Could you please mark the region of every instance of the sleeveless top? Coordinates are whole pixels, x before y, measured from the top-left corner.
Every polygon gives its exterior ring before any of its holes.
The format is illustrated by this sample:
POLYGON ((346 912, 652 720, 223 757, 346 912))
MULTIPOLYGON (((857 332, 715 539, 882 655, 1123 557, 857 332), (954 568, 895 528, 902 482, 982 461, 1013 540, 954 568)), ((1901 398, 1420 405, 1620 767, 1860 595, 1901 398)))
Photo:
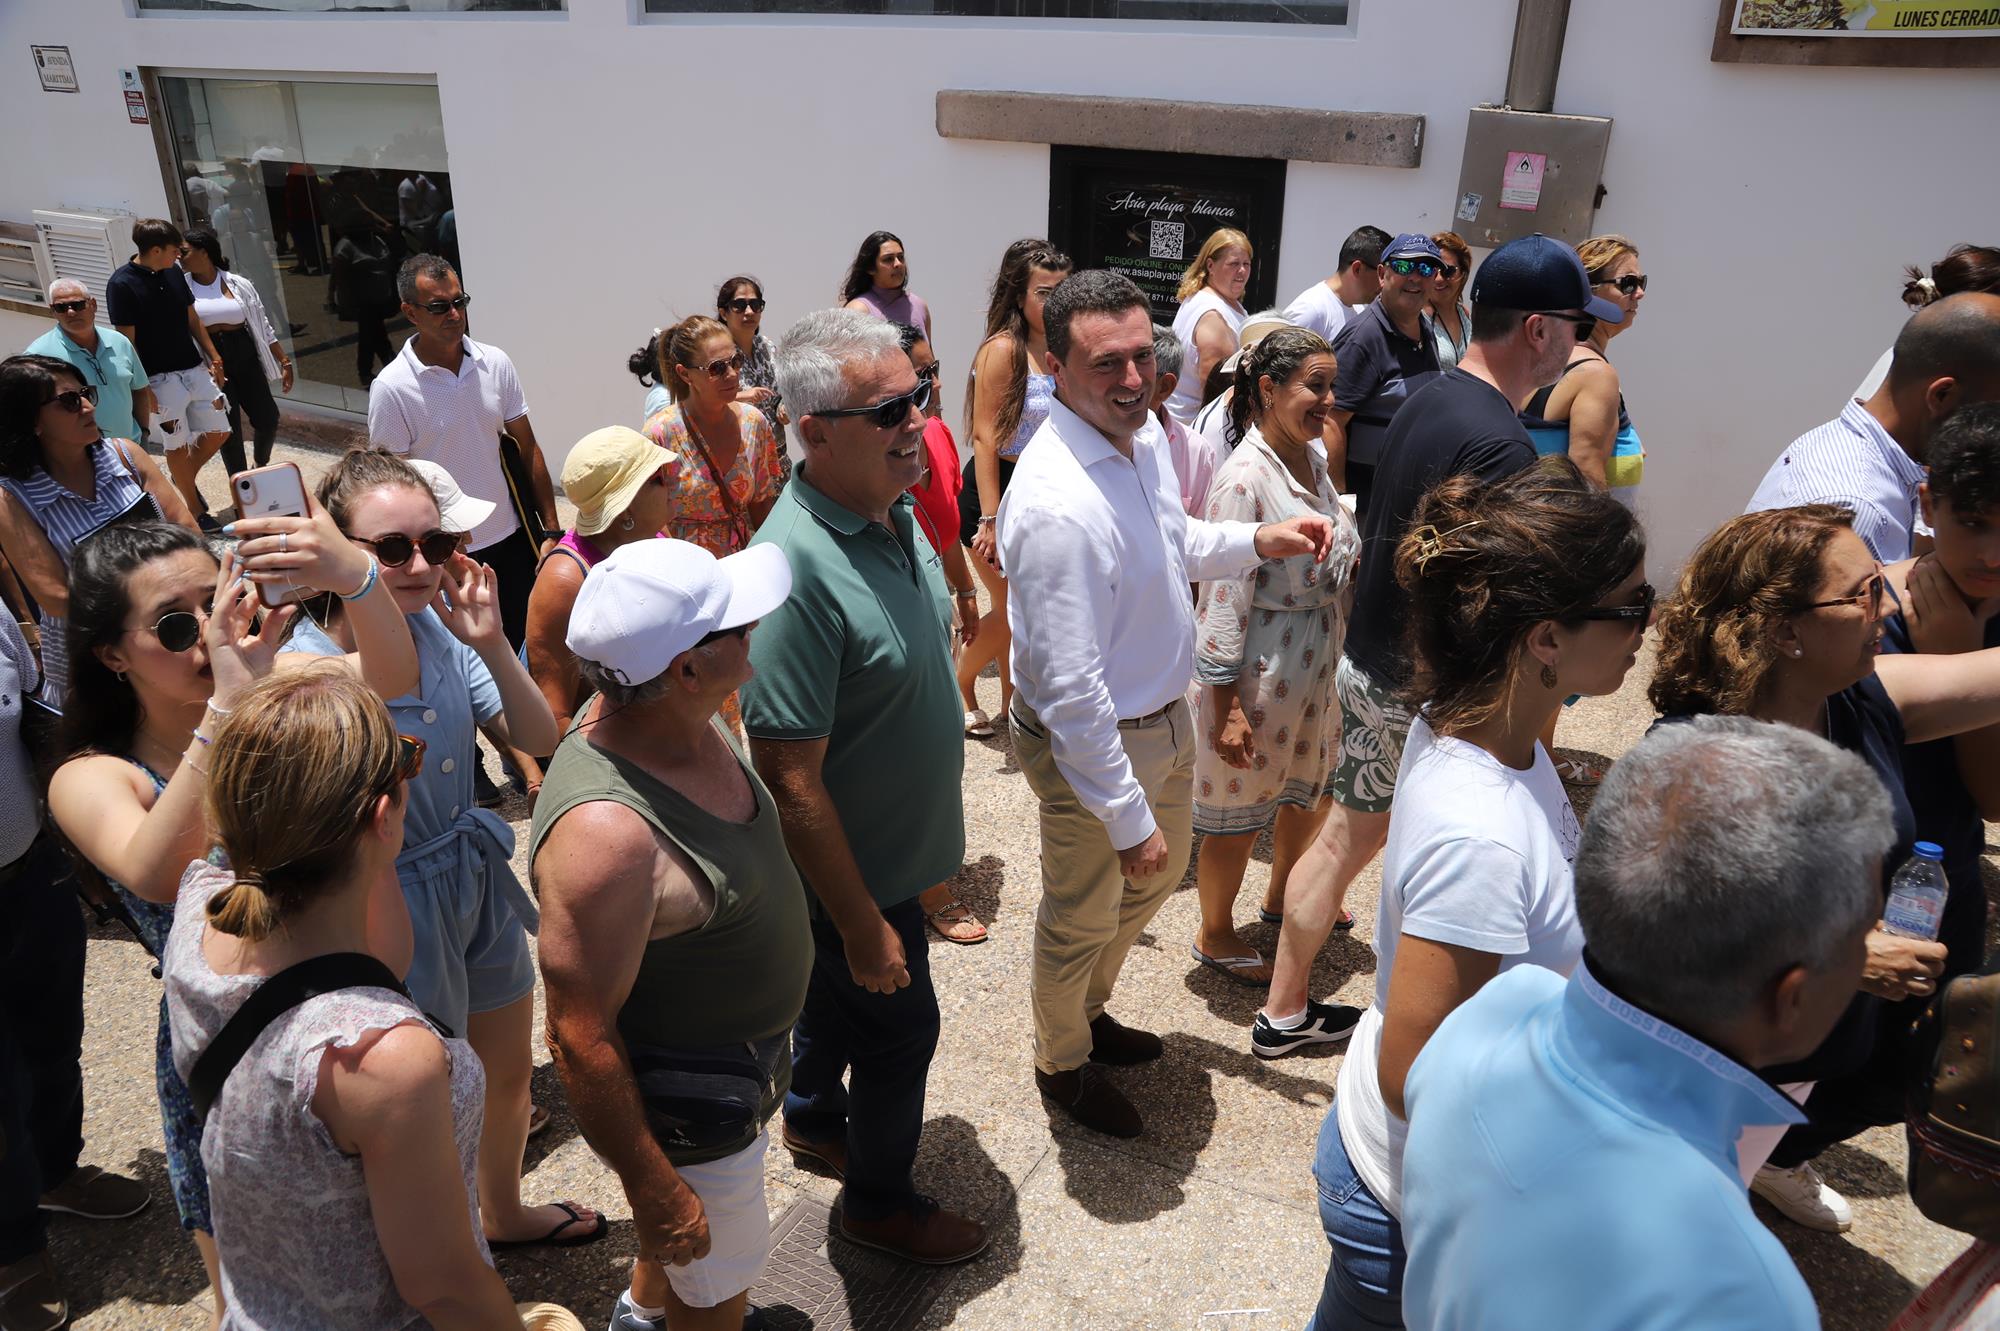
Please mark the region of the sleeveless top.
MULTIPOLYGON (((747 823, 719 819, 632 762, 592 744, 588 731, 575 731, 563 740, 548 768, 532 821, 529 865, 559 818, 581 805, 604 800, 629 808, 696 865, 714 892, 714 908, 708 920, 694 930, 647 942, 638 973, 616 1023, 627 1043, 682 1049, 747 1044, 785 1035, 802 1009, 814 953, 804 887, 789 853, 770 793, 737 749, 726 728, 711 721, 730 748, 751 787, 757 809, 747 823)), ((780 1058, 774 1082, 778 1099, 790 1082, 789 1058, 780 1058)))
MULTIPOLYGON (((87 499, 67 489, 39 465, 27 478, 0 477, 0 486, 15 497, 37 521, 66 569, 76 546, 104 527, 127 521, 164 520, 156 500, 143 488, 125 455, 123 443, 102 438, 87 450, 93 467, 94 497, 87 499)), ((60 712, 69 678, 66 620, 37 605, 36 610, 41 637, 43 682, 38 697, 50 709, 60 712)))
POLYGON ((1203 403, 1199 369, 1199 358, 1194 339, 1196 327, 1204 316, 1211 311, 1221 314, 1227 323, 1233 337, 1239 338, 1249 313, 1240 306, 1226 301, 1211 288, 1204 287, 1181 304, 1171 329, 1182 345, 1184 356, 1183 371, 1175 391, 1166 404, 1169 413, 1184 424, 1188 423, 1203 403))
POLYGON ((1055 380, 1053 375, 1036 373, 1027 371, 1020 419, 1013 434, 999 451, 999 458, 1010 460, 1016 459, 1048 416, 1054 399, 1055 380))
MULTIPOLYGON (((1619 396, 1617 432, 1614 439, 1613 452, 1606 464, 1606 483, 1612 491, 1628 490, 1641 484, 1645 453, 1639 437, 1631 421, 1621 392, 1619 396)), ((1552 421, 1544 418, 1555 384, 1538 389, 1520 414, 1538 455, 1566 455, 1569 450, 1569 424, 1568 420, 1552 421)), ((1589 359, 1573 361, 1565 367, 1557 382, 1580 365, 1591 363, 1589 359)))
MULTIPOLYGON (((311 1108, 324 1052, 354 1046, 369 1034, 426 1021, 411 1001, 387 989, 354 988, 321 995, 282 1015, 263 1032, 230 1076, 207 1121, 202 1142, 227 1308, 224 1331, 338 1331, 428 1325, 401 1297, 379 1242, 359 1157, 342 1153, 311 1108)), ((217 974, 201 953, 209 899, 232 882, 227 872, 197 864, 182 881, 164 966, 175 1064, 182 1077, 265 977, 217 974)), ((485 1081, 482 1065, 465 1040, 443 1039, 449 1061, 453 1129, 472 1233, 482 1255, 488 1251, 480 1226, 475 1177, 485 1081)))
POLYGON ((910 292, 907 286, 892 292, 873 286, 855 297, 879 318, 918 327, 928 341, 931 334, 930 317, 926 301, 910 292))

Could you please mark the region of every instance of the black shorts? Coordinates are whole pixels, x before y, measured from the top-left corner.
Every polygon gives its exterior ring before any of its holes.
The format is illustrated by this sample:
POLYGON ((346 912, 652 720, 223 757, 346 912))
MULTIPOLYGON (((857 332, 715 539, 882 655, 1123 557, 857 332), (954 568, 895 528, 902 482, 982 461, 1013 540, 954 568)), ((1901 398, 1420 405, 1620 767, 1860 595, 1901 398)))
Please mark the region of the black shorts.
MULTIPOLYGON (((963 483, 959 498, 959 507, 961 522, 959 534, 962 545, 970 547, 982 514, 981 497, 977 491, 976 459, 967 461, 963 474, 963 483)), ((1014 460, 1002 458, 997 460, 1000 491, 1004 494, 1015 467, 1014 460)), ((996 495, 996 513, 998 499, 996 495)))

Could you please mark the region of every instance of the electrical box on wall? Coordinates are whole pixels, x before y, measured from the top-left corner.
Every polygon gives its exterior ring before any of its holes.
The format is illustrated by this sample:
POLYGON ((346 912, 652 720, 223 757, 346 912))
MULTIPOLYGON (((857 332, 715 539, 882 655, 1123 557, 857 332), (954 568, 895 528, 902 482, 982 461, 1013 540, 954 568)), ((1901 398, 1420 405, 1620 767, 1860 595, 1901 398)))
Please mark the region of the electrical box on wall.
POLYGON ((1453 226, 1474 248, 1491 248, 1537 231, 1574 245, 1592 234, 1612 121, 1608 118, 1519 111, 1498 107, 1478 107, 1471 111, 1457 199, 1452 210, 1453 226))

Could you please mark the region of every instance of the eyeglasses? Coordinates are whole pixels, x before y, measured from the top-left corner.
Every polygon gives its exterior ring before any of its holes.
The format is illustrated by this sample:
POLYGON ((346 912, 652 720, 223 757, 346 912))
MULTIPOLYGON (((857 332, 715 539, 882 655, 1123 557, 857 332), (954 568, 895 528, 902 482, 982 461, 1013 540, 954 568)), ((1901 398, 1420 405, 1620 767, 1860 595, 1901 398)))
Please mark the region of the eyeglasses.
POLYGON ((453 311, 463 311, 470 305, 471 297, 467 294, 462 293, 455 298, 416 303, 415 308, 421 309, 435 316, 444 316, 453 311))
POLYGON ((747 623, 741 625, 715 630, 703 636, 694 646, 699 647, 704 647, 725 638, 736 638, 740 639, 746 636, 752 625, 747 623))
POLYGON ((1657 592, 1651 584, 1641 584, 1636 590, 1637 600, 1623 605, 1607 607, 1594 607, 1566 616, 1569 621, 1614 621, 1643 626, 1649 622, 1654 609, 1657 592))
POLYGON ((868 406, 822 410, 807 414, 823 418, 866 417, 879 429, 892 429, 904 424, 912 408, 921 413, 929 408, 934 392, 934 382, 920 378, 918 386, 909 392, 868 406))
POLYGON ((56 393, 46 400, 44 405, 53 404, 71 415, 80 414, 84 403, 95 404, 98 400, 98 388, 94 385, 86 385, 79 389, 64 390, 56 393))
POLYGON ((1432 277, 1438 273, 1440 266, 1437 261, 1426 258, 1392 258, 1387 261, 1387 266, 1394 272, 1400 275, 1409 275, 1414 274, 1425 277, 1432 277))
POLYGON ((689 365, 684 363, 683 368, 690 370, 704 370, 711 379, 719 381, 724 379, 731 373, 740 373, 746 361, 744 355, 739 351, 726 358, 717 359, 704 366, 689 365))
POLYGON ((408 782, 413 780, 421 773, 427 745, 423 739, 398 733, 397 738, 397 764, 394 776, 398 782, 408 782))
POLYGON ((1556 319, 1568 322, 1574 325, 1576 330, 1575 337, 1578 343, 1585 341, 1593 334, 1598 322, 1594 316, 1573 314, 1559 311, 1535 311, 1543 317, 1556 319))
POLYGON ((1462 270, 1460 266, 1447 264, 1438 268, 1439 275, 1448 280, 1455 279, 1462 270))
POLYGON ((766 307, 766 301, 761 298, 735 298, 723 303, 723 308, 740 313, 761 313, 766 307))
POLYGON ((442 566, 456 554, 465 540, 466 533, 447 532, 439 528, 415 538, 399 533, 391 533, 375 538, 350 537, 356 542, 370 547, 376 552, 377 560, 383 567, 400 569, 408 565, 416 552, 421 551, 428 565, 442 566))
POLYGON ((922 380, 935 384, 941 375, 941 363, 934 361, 932 363, 917 370, 918 377, 922 380))
POLYGON ((50 308, 58 314, 67 314, 81 312, 88 308, 89 303, 88 299, 52 302, 50 308))
POLYGON ((153 625, 124 630, 128 633, 151 632, 164 650, 177 654, 188 652, 199 641, 210 612, 206 607, 199 611, 172 611, 165 614, 153 625))
POLYGON ((1808 603, 1801 607, 1802 611, 1851 605, 1862 605, 1872 613, 1880 609, 1885 589, 1885 576, 1879 568, 1862 586, 1860 591, 1852 595, 1808 603))
POLYGON ((1612 286, 1628 297, 1647 290, 1648 278, 1647 274, 1626 274, 1615 279, 1605 278, 1593 278, 1594 285, 1612 286))

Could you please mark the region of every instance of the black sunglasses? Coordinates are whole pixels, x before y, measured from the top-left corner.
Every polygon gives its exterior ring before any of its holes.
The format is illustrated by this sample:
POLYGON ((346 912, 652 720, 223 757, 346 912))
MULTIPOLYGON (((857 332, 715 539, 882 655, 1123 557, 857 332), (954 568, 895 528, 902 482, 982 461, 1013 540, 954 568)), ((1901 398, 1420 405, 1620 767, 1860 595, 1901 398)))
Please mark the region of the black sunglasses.
POLYGON ((934 384, 939 379, 941 372, 941 363, 935 361, 930 364, 917 370, 918 375, 920 379, 934 384))
POLYGON ((761 313, 766 307, 766 301, 762 298, 744 298, 738 297, 725 302, 723 308, 735 311, 739 313, 761 313))
POLYGON ((897 428, 905 422, 912 408, 921 413, 929 408, 934 394, 934 382, 920 377, 918 386, 909 392, 868 406, 822 410, 807 414, 823 418, 866 417, 877 427, 883 429, 897 428))
POLYGON ((742 638, 746 636, 752 625, 747 623, 741 625, 715 630, 703 636, 694 646, 703 647, 725 638, 742 638))
POLYGON ((1613 286, 1627 297, 1647 290, 1648 278, 1647 274, 1626 274, 1615 279, 1605 278, 1593 279, 1595 284, 1613 286))
POLYGON ((98 388, 94 385, 86 385, 79 389, 63 390, 52 395, 45 403, 57 405, 60 409, 71 414, 79 414, 83 406, 86 402, 94 405, 98 400, 98 388))
POLYGON ((1558 311, 1537 311, 1542 317, 1556 319, 1568 322, 1574 325, 1576 330, 1576 341, 1580 343, 1587 340, 1594 332, 1598 322, 1595 316, 1574 314, 1558 311))
POLYGON ((417 551, 421 550, 427 563, 435 567, 444 565, 457 553, 465 539, 466 533, 445 532, 439 528, 416 538, 400 533, 390 533, 374 539, 355 537, 349 538, 374 549, 379 563, 386 568, 402 568, 408 565, 417 551))
POLYGON ((80 312, 88 308, 89 303, 88 299, 52 302, 50 308, 58 314, 66 314, 80 312))
POLYGON ((1393 258, 1387 261, 1387 266, 1399 275, 1415 274, 1426 277, 1436 276, 1441 266, 1437 261, 1426 258, 1393 258))
POLYGON ((471 297, 467 294, 462 293, 453 299, 416 303, 415 307, 423 310, 435 316, 443 316, 455 310, 463 311, 470 305, 471 297))
POLYGON ((1643 627, 1650 620, 1655 604, 1657 592, 1651 584, 1642 584, 1636 590, 1637 600, 1624 605, 1608 607, 1595 607, 1566 616, 1569 621, 1618 621, 1628 623, 1636 622, 1643 627))
POLYGON ((1456 278, 1458 274, 1462 271, 1460 266, 1448 264, 1439 267, 1439 275, 1448 280, 1456 278))
MULTIPOLYGON (((172 611, 165 614, 149 628, 163 649, 176 654, 190 651, 200 639, 203 628, 210 612, 206 608, 200 612, 172 611)), ((124 630, 129 633, 149 631, 147 627, 124 630)))

